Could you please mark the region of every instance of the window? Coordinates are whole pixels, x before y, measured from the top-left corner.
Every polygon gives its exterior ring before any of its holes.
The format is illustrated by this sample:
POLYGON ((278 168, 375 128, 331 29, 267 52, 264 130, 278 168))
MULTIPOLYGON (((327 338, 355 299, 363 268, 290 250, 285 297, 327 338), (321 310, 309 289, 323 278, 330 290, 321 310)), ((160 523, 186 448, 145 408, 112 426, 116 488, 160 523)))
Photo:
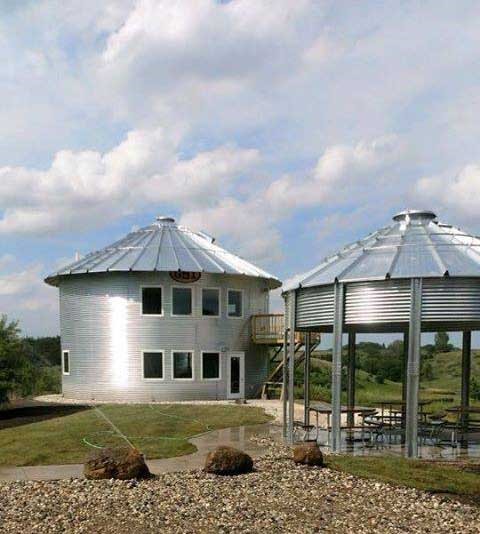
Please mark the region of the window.
POLYGON ((238 290, 228 290, 228 317, 242 317, 243 314, 242 291, 238 290))
POLYGON ((202 379, 207 380, 216 380, 220 379, 220 352, 202 352, 202 379))
POLYGON ((69 375, 70 373, 70 357, 68 349, 67 351, 63 351, 62 356, 63 375, 69 375))
POLYGON ((209 288, 202 288, 202 315, 205 316, 215 317, 219 317, 220 303, 220 293, 219 289, 209 288))
POLYGON ((192 315, 192 289, 183 287, 172 287, 172 315, 179 316, 185 316, 192 315))
POLYGON ((176 379, 185 379, 183 380, 193 379, 193 352, 188 352, 178 351, 173 353, 173 378, 176 379))
POLYGON ((162 288, 160 287, 142 287, 142 315, 163 315, 162 288))
POLYGON ((143 375, 144 379, 164 379, 163 360, 163 351, 144 351, 143 354, 143 375))

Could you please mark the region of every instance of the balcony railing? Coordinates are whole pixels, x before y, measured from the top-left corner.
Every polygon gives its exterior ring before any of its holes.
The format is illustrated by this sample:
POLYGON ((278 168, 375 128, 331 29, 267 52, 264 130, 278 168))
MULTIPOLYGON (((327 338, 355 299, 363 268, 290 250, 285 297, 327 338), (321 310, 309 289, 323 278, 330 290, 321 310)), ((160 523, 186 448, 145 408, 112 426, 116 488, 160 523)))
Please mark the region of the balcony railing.
MULTIPOLYGON (((258 314, 251 317, 252 327, 252 338, 253 342, 258 344, 281 345, 284 341, 285 319, 284 314, 258 314)), ((295 343, 303 342, 304 336, 302 333, 296 332, 295 337, 295 343)))

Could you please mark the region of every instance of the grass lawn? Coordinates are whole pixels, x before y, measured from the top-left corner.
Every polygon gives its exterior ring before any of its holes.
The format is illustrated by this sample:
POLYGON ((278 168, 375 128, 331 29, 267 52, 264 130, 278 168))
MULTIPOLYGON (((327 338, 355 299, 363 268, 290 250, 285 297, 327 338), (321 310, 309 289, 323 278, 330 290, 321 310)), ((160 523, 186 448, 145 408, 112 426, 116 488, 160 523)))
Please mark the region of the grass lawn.
POLYGON ((214 429, 263 423, 271 420, 261 408, 224 405, 213 406, 201 405, 104 405, 94 409, 90 408, 71 414, 35 422, 18 419, 9 421, 5 428, 0 428, 0 465, 18 465, 16 466, 80 463, 92 448, 86 442, 99 446, 109 446, 123 444, 124 440, 112 429, 105 416, 140 450, 149 458, 161 458, 177 456, 194 452, 196 448, 187 441, 189 437, 214 429))
POLYGON ((479 501, 480 497, 480 478, 478 463, 475 472, 467 470, 462 466, 440 464, 418 460, 408 460, 400 457, 386 456, 377 456, 365 457, 342 455, 330 455, 326 457, 327 466, 360 477, 369 478, 396 485, 411 487, 421 490, 437 493, 448 493, 467 497, 479 501))

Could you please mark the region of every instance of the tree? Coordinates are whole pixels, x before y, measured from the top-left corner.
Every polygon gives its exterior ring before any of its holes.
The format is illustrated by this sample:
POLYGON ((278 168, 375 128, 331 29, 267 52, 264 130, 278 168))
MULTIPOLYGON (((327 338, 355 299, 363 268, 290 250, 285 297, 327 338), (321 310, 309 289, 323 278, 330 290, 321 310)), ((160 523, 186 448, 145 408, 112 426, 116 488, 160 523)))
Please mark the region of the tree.
POLYGON ((25 344, 21 338, 18 323, 13 321, 9 322, 6 315, 0 316, 0 402, 4 402, 8 400, 9 394, 16 393, 21 395, 26 394, 31 389, 34 378, 33 367, 29 360, 25 344))
POLYGON ((449 337, 447 333, 445 332, 439 332, 435 334, 435 339, 434 343, 436 352, 447 352, 451 349, 451 345, 449 343, 449 337))

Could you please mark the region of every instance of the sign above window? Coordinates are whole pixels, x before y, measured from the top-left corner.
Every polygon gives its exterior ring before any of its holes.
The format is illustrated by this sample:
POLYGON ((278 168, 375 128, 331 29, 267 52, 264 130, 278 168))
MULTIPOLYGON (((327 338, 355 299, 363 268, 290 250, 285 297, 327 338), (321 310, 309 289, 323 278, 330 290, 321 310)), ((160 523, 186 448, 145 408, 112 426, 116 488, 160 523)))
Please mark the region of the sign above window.
POLYGON ((169 272, 170 276, 174 281, 182 283, 193 283, 198 281, 201 277, 201 273, 199 272, 172 271, 169 272))

